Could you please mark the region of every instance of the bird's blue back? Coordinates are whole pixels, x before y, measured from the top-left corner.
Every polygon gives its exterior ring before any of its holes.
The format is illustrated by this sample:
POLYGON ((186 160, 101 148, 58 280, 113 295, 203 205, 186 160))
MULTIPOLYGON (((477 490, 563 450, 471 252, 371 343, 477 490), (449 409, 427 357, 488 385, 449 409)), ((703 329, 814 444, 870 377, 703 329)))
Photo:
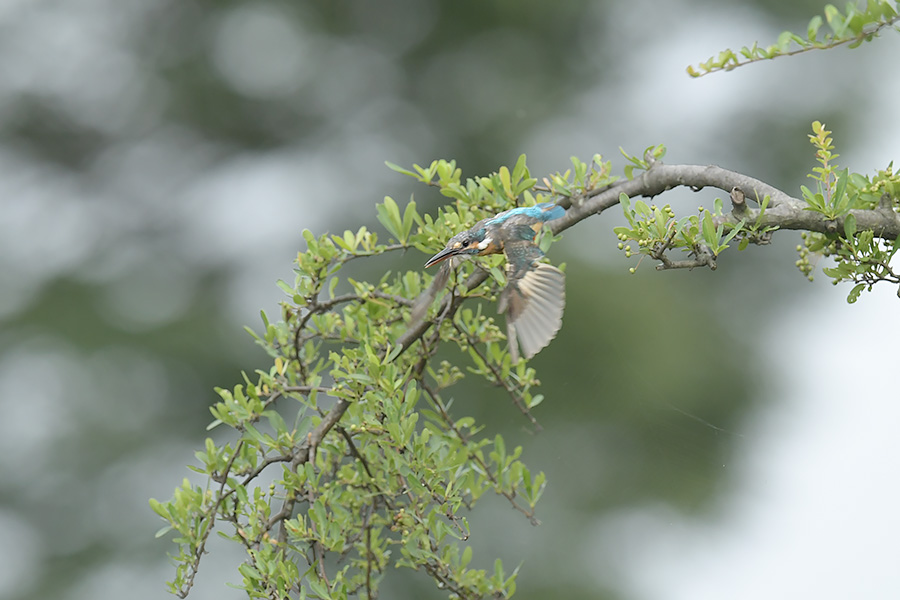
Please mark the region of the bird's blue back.
POLYGON ((517 215, 521 215, 536 219, 542 222, 546 222, 564 216, 565 212, 564 208, 552 202, 546 202, 527 207, 518 207, 500 213, 488 220, 483 224, 487 227, 494 226, 499 226, 509 218, 517 215))

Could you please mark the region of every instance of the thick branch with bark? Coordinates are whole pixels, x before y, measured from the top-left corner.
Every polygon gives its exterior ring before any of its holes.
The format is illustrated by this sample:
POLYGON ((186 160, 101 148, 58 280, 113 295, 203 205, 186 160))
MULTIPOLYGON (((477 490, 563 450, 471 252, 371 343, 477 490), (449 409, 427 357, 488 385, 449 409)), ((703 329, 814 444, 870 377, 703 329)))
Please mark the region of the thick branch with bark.
MULTIPOLYGON (((716 166, 686 165, 672 165, 656 162, 640 176, 586 194, 581 198, 574 198, 565 216, 550 223, 553 232, 558 233, 591 216, 618 204, 620 195, 654 197, 668 190, 681 186, 690 187, 694 192, 710 186, 729 193, 736 187, 743 192, 745 198, 759 203, 766 195, 770 198, 769 204, 760 220, 760 209, 749 208, 743 203, 733 204, 733 212, 721 220, 735 225, 743 219, 759 222, 760 226, 792 230, 802 230, 821 233, 831 233, 843 230, 844 217, 831 220, 814 211, 806 210, 807 205, 802 199, 796 198, 764 182, 743 174, 716 166)), ((900 236, 900 217, 888 203, 881 203, 877 208, 870 210, 852 210, 848 212, 855 217, 858 230, 871 230, 880 238, 894 240, 900 236)))

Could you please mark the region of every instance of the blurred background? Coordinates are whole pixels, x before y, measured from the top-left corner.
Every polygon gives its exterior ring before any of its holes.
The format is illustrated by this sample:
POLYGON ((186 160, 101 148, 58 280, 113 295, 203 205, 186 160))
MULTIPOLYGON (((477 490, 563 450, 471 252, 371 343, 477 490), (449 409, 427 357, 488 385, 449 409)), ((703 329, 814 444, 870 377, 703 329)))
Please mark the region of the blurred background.
MULTIPOLYGON (((525 152, 536 176, 567 168, 569 156, 601 153, 621 168, 620 145, 632 153, 665 142, 670 163, 714 163, 755 176, 795 194, 815 160, 806 136, 813 119, 832 127, 843 165, 868 173, 900 156, 900 129, 893 119, 899 80, 885 76, 900 50, 896 32, 857 50, 807 54, 691 81, 683 69, 727 47, 771 42, 784 28, 800 32, 825 3, 816 1, 476 0, 287 1, 271 0, 1 0, 0 13, 0 598, 164 598, 172 545, 152 535, 162 526, 146 499, 170 497, 207 433, 214 386, 228 387, 268 361, 242 327, 258 328, 260 308, 277 316, 277 278, 289 279, 304 227, 319 232, 376 225, 374 204, 388 194, 402 203, 414 193, 421 209, 433 213, 444 199, 384 167, 454 157, 469 176, 493 171, 525 152)), ((522 562, 517 599, 896 598, 900 450, 895 369, 899 303, 893 289, 876 290, 851 307, 822 274, 812 285, 793 267, 798 233, 780 233, 772 246, 724 255, 716 272, 655 272, 648 262, 632 277, 611 231, 621 216, 612 211, 578 226, 550 250, 553 263, 568 262, 568 314, 558 339, 535 359, 547 399, 536 412, 546 431, 531 437, 520 414, 493 389, 472 382, 457 391, 456 411, 475 415, 525 448, 526 463, 547 472, 549 483, 535 529, 502 502, 484 502, 471 517, 476 562, 487 569, 498 554, 510 569, 522 562)), ((238 549, 214 543, 191 598, 238 598, 238 549)), ((389 571, 384 598, 443 598, 423 574, 389 571)), ((662 198, 684 215, 716 194, 678 191, 662 198)), ((373 268, 418 268, 425 257, 411 255, 373 268)))

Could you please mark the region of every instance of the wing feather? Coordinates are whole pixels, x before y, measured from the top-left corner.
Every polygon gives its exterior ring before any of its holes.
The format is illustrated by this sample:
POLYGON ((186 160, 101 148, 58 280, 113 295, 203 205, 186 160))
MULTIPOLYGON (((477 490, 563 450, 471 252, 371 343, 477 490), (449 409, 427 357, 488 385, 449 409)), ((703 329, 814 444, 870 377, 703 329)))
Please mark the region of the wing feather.
POLYGON ((549 344, 561 328, 565 299, 565 276, 558 268, 542 263, 537 263, 516 281, 511 279, 502 297, 500 305, 501 312, 508 310, 507 321, 510 349, 513 359, 517 359, 517 354, 512 347, 518 343, 525 358, 530 358, 549 344))

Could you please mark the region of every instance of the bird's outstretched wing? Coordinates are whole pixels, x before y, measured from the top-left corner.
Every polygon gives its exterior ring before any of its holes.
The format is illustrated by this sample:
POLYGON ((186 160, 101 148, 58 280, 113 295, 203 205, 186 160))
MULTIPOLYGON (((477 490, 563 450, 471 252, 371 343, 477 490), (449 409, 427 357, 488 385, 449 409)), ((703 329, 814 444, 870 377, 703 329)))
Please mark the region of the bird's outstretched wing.
POLYGON ((565 300, 565 278, 563 272, 551 265, 535 261, 543 255, 533 243, 523 241, 504 245, 508 261, 508 283, 499 300, 499 312, 507 312, 507 334, 512 362, 518 362, 519 344, 525 358, 530 358, 550 343, 561 327, 565 300))

